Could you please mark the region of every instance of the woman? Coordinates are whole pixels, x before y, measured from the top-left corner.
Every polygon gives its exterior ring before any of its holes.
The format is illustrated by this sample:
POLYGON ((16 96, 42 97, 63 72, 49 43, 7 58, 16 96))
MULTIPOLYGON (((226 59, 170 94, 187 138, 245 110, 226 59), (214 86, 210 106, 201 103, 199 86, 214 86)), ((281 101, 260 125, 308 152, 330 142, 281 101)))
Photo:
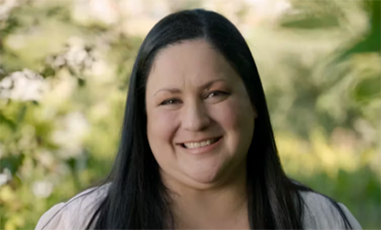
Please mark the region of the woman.
POLYGON ((156 24, 147 36, 140 48, 131 76, 120 147, 113 169, 105 184, 82 193, 67 202, 56 205, 41 217, 36 229, 159 229, 163 228, 184 229, 269 229, 314 229, 362 228, 346 207, 288 178, 282 169, 276 147, 264 94, 256 66, 245 40, 233 24, 217 13, 198 9, 184 11, 169 15, 156 24))

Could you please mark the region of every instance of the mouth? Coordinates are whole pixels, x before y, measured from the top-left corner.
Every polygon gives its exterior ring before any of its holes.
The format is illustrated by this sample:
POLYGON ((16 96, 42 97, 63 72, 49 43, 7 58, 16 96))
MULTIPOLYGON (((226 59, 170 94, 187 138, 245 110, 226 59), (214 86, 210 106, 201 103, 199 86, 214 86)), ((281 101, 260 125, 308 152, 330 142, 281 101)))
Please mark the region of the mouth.
POLYGON ((204 141, 194 142, 189 142, 178 144, 184 148, 189 149, 195 149, 211 145, 219 141, 222 137, 216 137, 218 138, 214 138, 203 140, 204 141))

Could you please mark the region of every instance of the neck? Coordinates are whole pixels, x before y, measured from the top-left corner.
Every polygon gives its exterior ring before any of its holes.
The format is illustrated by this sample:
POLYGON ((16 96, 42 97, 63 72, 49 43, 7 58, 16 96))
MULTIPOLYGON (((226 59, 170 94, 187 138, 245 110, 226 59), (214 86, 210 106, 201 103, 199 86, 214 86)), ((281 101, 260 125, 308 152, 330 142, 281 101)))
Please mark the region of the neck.
POLYGON ((172 201, 171 208, 174 218, 176 229, 249 229, 247 199, 246 170, 245 169, 233 174, 234 178, 219 186, 214 188, 206 189, 201 190, 179 185, 178 183, 165 183, 173 193, 171 193, 171 197, 172 201))

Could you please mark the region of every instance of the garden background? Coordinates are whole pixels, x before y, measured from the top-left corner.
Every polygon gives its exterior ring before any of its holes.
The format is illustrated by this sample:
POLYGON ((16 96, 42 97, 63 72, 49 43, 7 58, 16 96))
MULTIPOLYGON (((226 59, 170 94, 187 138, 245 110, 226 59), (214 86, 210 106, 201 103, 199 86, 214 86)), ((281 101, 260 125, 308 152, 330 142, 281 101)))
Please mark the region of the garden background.
POLYGON ((265 90, 280 156, 285 170, 292 177, 346 205, 365 229, 380 229, 381 208, 380 195, 381 164, 380 141, 380 62, 380 1, 344 0, 236 0, 232 1, 218 0, 118 0, 0 0, 0 229, 33 229, 41 215, 54 204, 64 201, 105 177, 110 169, 117 150, 130 73, 133 63, 142 40, 155 23, 167 14, 183 9, 202 8, 216 11, 224 15, 238 27, 248 42, 258 67, 265 90))

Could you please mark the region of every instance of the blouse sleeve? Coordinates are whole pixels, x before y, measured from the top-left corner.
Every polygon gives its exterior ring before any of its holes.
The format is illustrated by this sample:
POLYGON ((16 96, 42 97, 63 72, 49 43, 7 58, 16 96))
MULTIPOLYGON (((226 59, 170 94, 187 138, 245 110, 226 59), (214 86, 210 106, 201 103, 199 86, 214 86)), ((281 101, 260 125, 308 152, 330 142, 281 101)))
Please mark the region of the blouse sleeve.
POLYGON ((39 230, 48 230, 55 229, 64 230, 69 229, 68 223, 69 225, 70 221, 65 213, 63 209, 65 204, 66 203, 60 203, 55 205, 42 215, 38 222, 36 228, 34 229, 39 230))
POLYGON ((338 203, 341 208, 342 209, 350 224, 353 230, 354 229, 358 229, 362 230, 362 228, 358 221, 357 220, 353 215, 348 209, 346 206, 341 203, 338 203))
POLYGON ((64 203, 60 203, 55 205, 42 215, 37 224, 35 230, 74 230, 85 229, 93 215, 96 208, 106 196, 109 184, 107 184, 101 187, 92 188, 80 193, 68 201, 64 203))
MULTIPOLYGON (((303 220, 304 229, 346 229, 345 223, 339 211, 332 203, 328 198, 316 193, 312 192, 302 192, 302 196, 304 201, 304 205, 303 220)), ((359 223, 348 209, 344 204, 338 203, 339 206, 353 229, 363 229, 359 223)))

